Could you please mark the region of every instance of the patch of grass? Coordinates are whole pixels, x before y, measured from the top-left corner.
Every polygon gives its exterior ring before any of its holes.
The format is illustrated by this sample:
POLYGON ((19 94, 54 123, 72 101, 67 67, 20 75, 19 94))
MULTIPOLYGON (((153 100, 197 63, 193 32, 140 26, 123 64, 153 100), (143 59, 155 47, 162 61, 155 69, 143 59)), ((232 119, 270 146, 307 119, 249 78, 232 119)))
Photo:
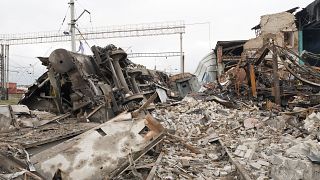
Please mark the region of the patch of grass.
POLYGON ((13 105, 18 103, 19 99, 11 99, 7 100, 0 100, 0 105, 13 105))
POLYGON ((0 105, 12 105, 17 104, 22 96, 22 94, 13 94, 11 95, 11 93, 9 96, 9 100, 0 100, 0 105))

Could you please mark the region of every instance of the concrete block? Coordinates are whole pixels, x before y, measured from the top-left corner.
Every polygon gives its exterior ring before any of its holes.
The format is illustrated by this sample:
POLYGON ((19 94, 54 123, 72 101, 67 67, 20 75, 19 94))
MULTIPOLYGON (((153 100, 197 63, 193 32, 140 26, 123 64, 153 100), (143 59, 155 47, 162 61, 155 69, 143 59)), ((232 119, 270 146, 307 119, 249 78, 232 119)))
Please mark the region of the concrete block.
POLYGON ((232 172, 232 167, 229 165, 225 165, 227 166, 224 166, 223 170, 229 173, 232 172))
POLYGON ((247 150, 247 146, 244 145, 240 145, 236 148, 242 151, 246 151, 247 150))
POLYGON ((241 151, 238 156, 240 157, 244 157, 245 153, 244 151, 241 151))
POLYGON ((246 159, 247 159, 251 160, 254 153, 253 149, 248 149, 245 154, 244 157, 246 159))
POLYGON ((218 169, 216 169, 212 171, 213 175, 217 177, 220 175, 220 170, 218 169))
POLYGON ((263 160, 259 160, 256 162, 263 166, 269 166, 271 164, 268 162, 263 160))
POLYGON ((234 155, 239 156, 239 154, 242 152, 238 149, 236 149, 234 153, 234 155))
POLYGON ((225 171, 221 171, 220 174, 220 176, 227 176, 229 174, 225 171))
POLYGON ((252 168, 257 170, 261 169, 261 165, 259 163, 253 162, 251 163, 250 164, 250 165, 252 168))

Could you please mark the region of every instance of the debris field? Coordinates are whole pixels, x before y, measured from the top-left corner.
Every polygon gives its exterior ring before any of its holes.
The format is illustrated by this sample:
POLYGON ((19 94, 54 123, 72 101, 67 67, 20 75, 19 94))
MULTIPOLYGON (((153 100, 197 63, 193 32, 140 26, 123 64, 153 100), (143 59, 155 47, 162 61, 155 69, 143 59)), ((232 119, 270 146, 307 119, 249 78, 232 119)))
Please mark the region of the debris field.
POLYGON ((79 54, 63 49, 55 49, 49 57, 38 57, 48 71, 37 79, 17 105, 0 105, 0 179, 43 179, 66 180, 93 179, 164 179, 168 180, 181 179, 195 179, 202 180, 217 179, 298 180, 302 179, 311 180, 320 179, 320 68, 309 62, 319 60, 320 55, 309 52, 297 53, 298 28, 297 20, 301 15, 301 11, 295 14, 296 8, 284 12, 262 16, 259 24, 252 29, 256 31, 256 37, 248 40, 232 41, 219 41, 214 51, 216 71, 209 76, 215 79, 208 81, 209 71, 202 77, 189 73, 170 75, 157 70, 151 70, 129 60, 124 50, 111 44, 104 47, 92 46, 92 55, 79 54))

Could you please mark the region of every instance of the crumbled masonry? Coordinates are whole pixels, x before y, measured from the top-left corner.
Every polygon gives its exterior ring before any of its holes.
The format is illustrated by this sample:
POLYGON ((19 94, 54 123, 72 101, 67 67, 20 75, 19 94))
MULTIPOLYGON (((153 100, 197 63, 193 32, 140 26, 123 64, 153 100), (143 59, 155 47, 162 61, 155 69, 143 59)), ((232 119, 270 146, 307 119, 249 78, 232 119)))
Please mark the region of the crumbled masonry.
MULTIPOLYGON (((170 75, 160 71, 148 69, 129 60, 125 51, 111 44, 104 47, 92 46, 92 56, 80 54, 61 49, 54 50, 49 57, 39 58, 43 65, 47 67, 47 72, 40 76, 17 105, 0 105, 0 179, 72 180, 97 179, 134 179, 159 180, 189 179, 204 180, 212 179, 279 180, 309 180, 320 179, 320 67, 309 65, 309 60, 298 53, 296 17, 293 13, 295 8, 285 12, 262 16, 260 24, 254 27, 257 37, 249 40, 231 41, 219 41, 214 51, 201 62, 196 75, 189 73, 170 75), (215 63, 205 63, 213 59, 215 63), (217 66, 215 70, 208 66, 217 66)), ((304 56, 310 56, 311 52, 306 52, 304 56)), ((311 54, 313 58, 320 55, 311 54)))

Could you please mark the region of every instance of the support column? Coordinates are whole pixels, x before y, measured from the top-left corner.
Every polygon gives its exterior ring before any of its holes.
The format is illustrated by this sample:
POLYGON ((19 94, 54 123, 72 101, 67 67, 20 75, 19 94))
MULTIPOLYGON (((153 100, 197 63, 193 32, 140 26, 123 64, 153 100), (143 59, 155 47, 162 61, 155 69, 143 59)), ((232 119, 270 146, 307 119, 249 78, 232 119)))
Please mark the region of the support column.
POLYGON ((5 81, 4 81, 5 83, 5 91, 6 95, 5 97, 7 101, 9 98, 9 91, 8 93, 9 89, 9 45, 5 45, 5 54, 4 59, 5 65, 4 70, 5 68, 5 79, 4 77, 5 81))
POLYGON ((5 78, 4 80, 5 73, 4 60, 5 62, 4 50, 4 46, 5 45, 1 44, 0 59, 0 94, 1 92, 0 96, 1 100, 5 100, 6 99, 5 94, 5 78))
MULTIPOLYGON (((298 45, 299 55, 301 56, 303 49, 303 31, 300 29, 298 32, 298 45)), ((302 65, 305 63, 300 59, 299 60, 299 64, 302 65)))
POLYGON ((71 48, 72 52, 76 52, 76 48, 75 35, 75 25, 76 21, 75 19, 74 4, 74 0, 70 0, 69 5, 70 3, 70 25, 71 41, 71 48))
POLYGON ((272 48, 273 54, 273 65, 272 63, 273 69, 273 85, 274 91, 275 103, 279 105, 281 104, 280 89, 279 83, 278 66, 278 61, 277 50, 274 44, 273 45, 273 50, 272 48))

